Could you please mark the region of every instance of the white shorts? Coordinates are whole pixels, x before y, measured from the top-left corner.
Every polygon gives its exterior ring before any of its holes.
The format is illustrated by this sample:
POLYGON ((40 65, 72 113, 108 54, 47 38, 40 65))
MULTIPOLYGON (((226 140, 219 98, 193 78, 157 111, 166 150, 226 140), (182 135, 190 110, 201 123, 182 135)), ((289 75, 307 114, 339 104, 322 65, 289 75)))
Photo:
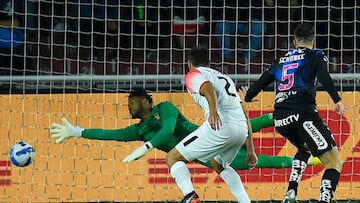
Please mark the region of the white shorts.
POLYGON ((216 131, 211 128, 208 122, 204 122, 199 128, 190 134, 186 137, 179 143, 175 147, 184 157, 188 161, 198 160, 202 162, 206 162, 216 157, 216 160, 224 167, 230 164, 241 147, 244 143, 248 135, 248 130, 247 126, 245 122, 239 124, 229 123, 223 123, 220 129, 216 131))

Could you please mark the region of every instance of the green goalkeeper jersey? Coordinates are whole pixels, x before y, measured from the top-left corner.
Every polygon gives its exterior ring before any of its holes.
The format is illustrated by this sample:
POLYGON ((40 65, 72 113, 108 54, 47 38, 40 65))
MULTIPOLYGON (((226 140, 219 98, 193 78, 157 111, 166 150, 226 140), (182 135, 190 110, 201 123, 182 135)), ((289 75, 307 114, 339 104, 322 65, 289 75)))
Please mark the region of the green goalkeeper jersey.
MULTIPOLYGON (((139 123, 131 125, 125 128, 111 130, 99 129, 84 129, 81 136, 88 139, 105 140, 130 141, 150 141, 154 148, 160 149, 165 152, 169 152, 173 147, 189 134, 198 128, 198 126, 187 119, 179 110, 175 105, 167 101, 158 104, 153 107, 151 114, 146 120, 141 120, 139 123)), ((259 131, 262 128, 273 126, 273 121, 272 114, 267 114, 250 120, 253 132, 259 131)))
MULTIPOLYGON (((198 126, 187 119, 182 115, 176 106, 169 102, 163 102, 154 106, 150 116, 145 120, 141 120, 139 123, 131 125, 125 128, 112 130, 98 129, 85 129, 82 133, 82 137, 90 139, 103 140, 132 141, 150 141, 154 147, 165 152, 169 152, 173 147, 189 134, 198 128, 198 126)), ((256 168, 277 168, 290 167, 292 162, 292 158, 284 156, 268 156, 259 154, 259 161, 256 168)), ((250 120, 253 133, 263 128, 273 126, 273 121, 272 114, 266 114, 250 120)), ((236 156, 231 166, 235 169, 240 170, 249 168, 245 162, 246 158, 246 148, 243 146, 236 156)), ((212 167, 210 162, 200 164, 210 167, 212 167)))
POLYGON ((199 127, 187 119, 178 109, 175 105, 169 102, 161 102, 153 107, 151 114, 146 120, 141 120, 139 123, 131 125, 125 128, 112 130, 96 129, 85 129, 82 133, 82 137, 90 139, 105 140, 130 141, 150 141, 154 148, 167 152, 169 151, 186 136, 199 127))

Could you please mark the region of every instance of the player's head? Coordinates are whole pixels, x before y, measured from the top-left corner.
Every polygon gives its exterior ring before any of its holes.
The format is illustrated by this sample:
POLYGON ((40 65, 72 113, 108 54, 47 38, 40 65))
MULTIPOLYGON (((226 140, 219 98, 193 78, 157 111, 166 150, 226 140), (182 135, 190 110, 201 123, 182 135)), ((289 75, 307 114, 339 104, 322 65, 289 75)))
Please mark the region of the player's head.
POLYGON ((130 93, 128 97, 128 105, 129 113, 131 114, 132 118, 139 118, 141 119, 146 115, 151 112, 153 101, 152 97, 142 88, 134 88, 130 93))
POLYGON ((209 52, 207 48, 202 46, 196 46, 198 47, 193 47, 188 55, 188 65, 189 69, 192 69, 194 67, 201 67, 199 66, 208 67, 209 65, 209 61, 208 56, 209 58, 209 52))
POLYGON ((301 24, 300 24, 295 28, 294 33, 295 37, 294 42, 294 46, 296 47, 303 46, 313 48, 315 41, 315 37, 314 28, 311 24, 305 23, 301 24))

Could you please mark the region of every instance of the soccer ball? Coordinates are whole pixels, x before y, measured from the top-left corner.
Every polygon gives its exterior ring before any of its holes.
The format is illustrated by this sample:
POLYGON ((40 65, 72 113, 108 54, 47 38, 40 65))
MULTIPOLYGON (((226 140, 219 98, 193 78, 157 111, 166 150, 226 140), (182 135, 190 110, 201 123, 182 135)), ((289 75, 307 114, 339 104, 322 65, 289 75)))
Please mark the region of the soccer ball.
POLYGON ((13 145, 10 151, 10 159, 13 164, 20 167, 24 167, 27 166, 34 160, 35 156, 35 150, 32 145, 24 141, 21 141, 13 145))

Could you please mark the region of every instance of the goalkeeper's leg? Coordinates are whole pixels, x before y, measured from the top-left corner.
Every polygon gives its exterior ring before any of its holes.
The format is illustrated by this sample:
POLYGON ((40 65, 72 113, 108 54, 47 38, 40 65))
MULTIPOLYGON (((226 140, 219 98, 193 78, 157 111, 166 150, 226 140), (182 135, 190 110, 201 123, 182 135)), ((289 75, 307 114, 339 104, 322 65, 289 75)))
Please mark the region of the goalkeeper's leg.
POLYGON ((273 127, 274 125, 274 123, 272 113, 268 113, 255 118, 250 119, 251 126, 252 128, 252 132, 257 132, 263 128, 269 127, 273 127))
MULTIPOLYGON (((272 156, 263 154, 259 154, 258 157, 259 159, 256 168, 290 168, 292 165, 293 157, 285 156, 272 156)), ((250 119, 252 130, 254 132, 256 132, 263 128, 270 127, 274 125, 272 113, 268 113, 255 118, 250 119)), ((243 146, 238 153, 230 166, 236 170, 245 170, 249 169, 246 163, 246 147, 243 146)), ((311 156, 308 161, 308 165, 315 165, 313 166, 321 165, 321 161, 317 158, 311 156)), ((205 163, 200 163, 210 168, 213 168, 210 162, 205 163)))
MULTIPOLYGON (((291 167, 292 163, 293 157, 283 156, 271 156, 262 154, 258 154, 258 162, 256 166, 256 168, 287 168, 291 167)), ((231 164, 232 167, 236 170, 242 170, 249 169, 249 167, 246 163, 246 154, 247 152, 245 147, 242 147, 231 164)))
MULTIPOLYGON (((258 163, 256 167, 257 168, 289 168, 292 166, 292 162, 294 158, 289 156, 280 156, 276 155, 274 156, 262 154, 258 154, 258 163)), ((246 170, 250 168, 246 164, 246 148, 242 147, 231 164, 231 167, 235 169, 236 170, 246 170)), ((307 162, 307 165, 318 166, 322 165, 321 161, 316 157, 310 157, 307 162)), ((200 163, 210 168, 212 168, 212 166, 210 162, 205 162, 207 163, 200 163)))
MULTIPOLYGON (((257 168, 287 168, 291 167, 292 163, 293 157, 283 156, 268 156, 270 155, 259 154, 258 157, 258 163, 256 167, 257 168)), ((230 166, 236 170, 245 170, 249 169, 249 167, 246 163, 246 156, 247 150, 246 152, 246 147, 242 147, 237 154, 230 166)), ((207 163, 200 163, 210 168, 213 168, 210 162, 205 162, 207 163)))

